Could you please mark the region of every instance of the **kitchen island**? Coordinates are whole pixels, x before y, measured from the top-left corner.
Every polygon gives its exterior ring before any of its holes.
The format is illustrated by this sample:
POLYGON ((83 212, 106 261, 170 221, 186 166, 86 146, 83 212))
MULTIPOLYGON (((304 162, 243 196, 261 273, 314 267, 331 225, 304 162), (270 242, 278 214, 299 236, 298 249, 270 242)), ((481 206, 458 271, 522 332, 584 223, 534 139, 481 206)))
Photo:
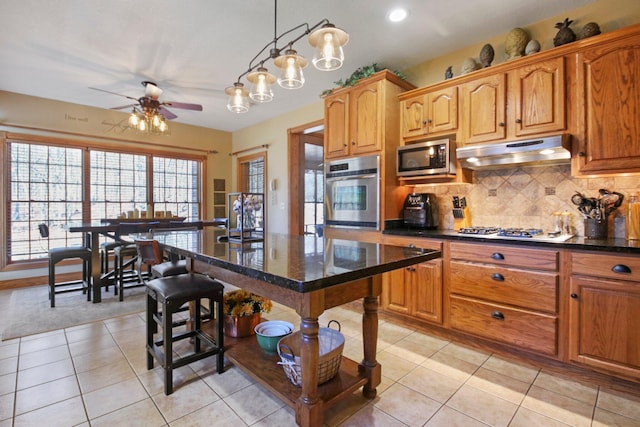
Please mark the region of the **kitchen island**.
POLYGON ((279 358, 262 353, 254 338, 236 340, 224 353, 229 359, 295 410, 297 424, 303 426, 320 426, 323 422, 325 409, 362 387, 364 396, 372 399, 381 380, 381 367, 376 360, 378 320, 378 297, 382 291, 381 274, 389 271, 441 257, 440 251, 306 236, 294 236, 267 233, 263 242, 252 243, 241 245, 218 241, 213 230, 206 230, 157 233, 154 236, 165 250, 187 257, 193 270, 208 274, 222 281, 264 296, 295 310, 300 315, 302 387, 297 388, 288 382, 282 368, 276 364, 279 358), (364 358, 359 364, 343 356, 339 374, 327 383, 318 385, 318 345, 319 317, 326 309, 363 298, 362 326, 364 358))

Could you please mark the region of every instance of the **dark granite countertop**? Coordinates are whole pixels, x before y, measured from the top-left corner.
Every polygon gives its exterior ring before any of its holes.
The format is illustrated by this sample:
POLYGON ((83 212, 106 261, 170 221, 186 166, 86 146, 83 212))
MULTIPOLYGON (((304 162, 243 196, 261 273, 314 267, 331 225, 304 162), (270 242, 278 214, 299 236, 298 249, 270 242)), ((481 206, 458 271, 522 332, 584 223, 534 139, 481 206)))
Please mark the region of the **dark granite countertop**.
POLYGON ((564 241, 549 241, 553 239, 519 238, 502 237, 493 235, 485 236, 466 235, 450 230, 429 230, 401 227, 389 227, 384 229, 383 234, 396 235, 410 237, 416 237, 473 242, 480 242, 498 244, 509 244, 534 247, 559 248, 566 249, 624 253, 640 255, 640 241, 636 240, 616 239, 590 239, 583 237, 576 236, 564 241))
POLYGON ((379 274, 396 269, 441 257, 441 251, 416 249, 405 247, 317 237, 311 235, 301 236, 267 233, 263 242, 246 243, 242 245, 234 243, 218 242, 213 228, 208 227, 201 231, 156 232, 153 236, 167 250, 262 281, 299 292, 308 292, 379 274))

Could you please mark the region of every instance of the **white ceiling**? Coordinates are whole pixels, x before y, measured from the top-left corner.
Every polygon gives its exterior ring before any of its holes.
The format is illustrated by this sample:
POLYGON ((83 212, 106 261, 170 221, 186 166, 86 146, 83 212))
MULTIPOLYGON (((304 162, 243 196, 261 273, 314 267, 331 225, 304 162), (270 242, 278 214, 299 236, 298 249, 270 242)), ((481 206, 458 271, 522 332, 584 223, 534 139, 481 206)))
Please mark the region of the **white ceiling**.
MULTIPOLYGON (((334 73, 317 71, 311 65, 305 69, 306 84, 301 90, 289 91, 276 87, 273 102, 254 106, 245 114, 238 115, 227 112, 224 88, 233 84, 248 67, 250 60, 274 37, 274 1, 268 0, 1 0, 0 25, 0 89, 13 92, 107 109, 130 104, 126 98, 89 89, 93 87, 136 98, 144 95, 143 80, 155 81, 164 91, 159 100, 202 104, 203 112, 173 109, 178 122, 228 131, 241 129, 317 101, 322 91, 333 87, 336 80, 347 77, 360 66, 377 63, 395 70, 401 70, 454 50, 586 4, 594 0, 281 0, 278 4, 277 34, 304 23, 313 25, 325 18, 349 33, 350 41, 345 47, 345 65, 334 73), (394 5, 403 5, 409 9, 409 18, 399 25, 386 21, 386 14, 394 5)), ((313 51, 303 38, 295 46, 299 53, 310 59, 313 51)), ((286 43, 300 33, 281 39, 286 43)), ((266 66, 275 70, 270 61, 266 66)))

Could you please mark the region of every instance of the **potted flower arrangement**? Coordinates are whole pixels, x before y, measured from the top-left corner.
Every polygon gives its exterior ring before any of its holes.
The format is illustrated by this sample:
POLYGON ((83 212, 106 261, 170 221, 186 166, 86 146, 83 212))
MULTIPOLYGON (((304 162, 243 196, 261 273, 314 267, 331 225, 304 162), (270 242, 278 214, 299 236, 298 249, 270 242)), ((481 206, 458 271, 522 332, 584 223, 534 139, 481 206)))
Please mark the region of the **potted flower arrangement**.
POLYGON ((269 313, 272 307, 272 302, 271 300, 241 289, 238 289, 224 294, 223 304, 224 318, 224 329, 225 335, 236 337, 243 337, 253 335, 255 326, 261 322, 261 313, 269 313))

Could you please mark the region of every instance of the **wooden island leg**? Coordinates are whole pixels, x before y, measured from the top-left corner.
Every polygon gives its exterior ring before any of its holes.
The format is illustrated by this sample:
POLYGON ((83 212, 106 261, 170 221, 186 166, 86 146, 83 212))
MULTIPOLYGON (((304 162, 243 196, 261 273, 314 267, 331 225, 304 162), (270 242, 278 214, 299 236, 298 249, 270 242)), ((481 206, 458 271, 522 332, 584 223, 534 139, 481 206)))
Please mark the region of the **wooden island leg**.
POLYGON ((381 382, 381 366, 376 360, 377 341, 378 331, 378 301, 377 296, 368 295, 364 299, 363 304, 364 308, 363 319, 363 336, 364 358, 359 367, 360 371, 363 372, 369 381, 363 386, 363 396, 370 399, 375 397, 377 393, 376 388, 381 382))
POLYGON ((323 402, 319 399, 318 392, 318 377, 319 343, 318 338, 319 326, 318 317, 314 318, 302 318, 300 325, 301 335, 301 346, 300 350, 301 354, 302 388, 301 394, 296 404, 296 421, 299 426, 322 426, 324 416, 323 409, 323 402))

